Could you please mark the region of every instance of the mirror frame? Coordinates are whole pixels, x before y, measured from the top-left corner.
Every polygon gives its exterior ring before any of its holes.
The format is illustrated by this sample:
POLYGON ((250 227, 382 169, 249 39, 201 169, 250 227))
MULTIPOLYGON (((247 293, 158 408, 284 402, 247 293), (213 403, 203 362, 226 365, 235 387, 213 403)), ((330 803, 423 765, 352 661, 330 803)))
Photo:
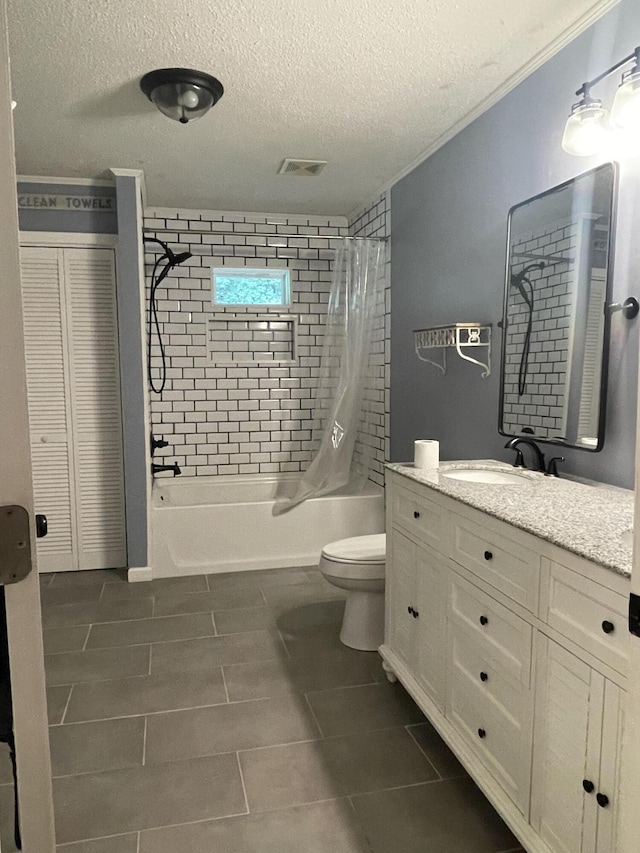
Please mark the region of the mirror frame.
POLYGON ((577 180, 606 168, 612 168, 612 188, 610 214, 610 225, 607 249, 607 267, 605 293, 605 316, 602 357, 597 445, 592 447, 574 444, 562 439, 539 438, 534 434, 530 435, 531 441, 590 452, 598 452, 603 449, 605 438, 606 412, 610 339, 611 312, 607 309, 611 303, 614 266, 615 234, 617 225, 619 169, 617 161, 607 161, 564 182, 512 206, 508 212, 506 260, 502 321, 499 323, 502 333, 498 422, 498 431, 500 435, 511 438, 516 437, 530 437, 525 433, 516 435, 503 430, 504 404, 505 366, 507 338, 506 334, 509 296, 512 218, 515 211, 524 205, 529 204, 553 193, 563 191, 577 180))

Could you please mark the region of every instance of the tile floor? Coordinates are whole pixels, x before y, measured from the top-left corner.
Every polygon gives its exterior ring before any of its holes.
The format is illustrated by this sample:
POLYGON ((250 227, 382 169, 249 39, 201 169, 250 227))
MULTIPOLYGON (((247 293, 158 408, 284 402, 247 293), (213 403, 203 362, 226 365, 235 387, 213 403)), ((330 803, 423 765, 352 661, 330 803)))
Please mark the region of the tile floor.
MULTIPOLYGON (((501 853, 520 850, 518 843, 400 685, 390 685, 384 678, 377 653, 361 653, 344 648, 337 639, 344 601, 314 570, 290 569, 160 580, 129 585, 119 572, 102 571, 48 575, 41 580, 58 853, 327 853, 501 853)), ((0 763, 0 805, 3 851, 12 851, 10 767, 0 763)))

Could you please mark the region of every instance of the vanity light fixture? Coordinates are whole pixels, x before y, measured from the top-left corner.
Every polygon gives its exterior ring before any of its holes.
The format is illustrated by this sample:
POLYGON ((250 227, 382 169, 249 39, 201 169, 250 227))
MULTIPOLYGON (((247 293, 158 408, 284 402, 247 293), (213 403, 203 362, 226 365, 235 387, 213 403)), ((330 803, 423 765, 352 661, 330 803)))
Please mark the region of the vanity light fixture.
POLYGON ((584 83, 575 93, 581 99, 573 106, 564 131, 562 146, 567 153, 579 156, 588 156, 598 153, 603 147, 610 135, 612 126, 624 130, 640 130, 640 45, 630 54, 591 80, 584 83), (635 62, 634 67, 624 73, 613 103, 611 116, 600 100, 591 97, 591 88, 605 78, 630 62, 635 62))
POLYGON ((184 124, 201 117, 222 97, 224 90, 222 84, 214 77, 202 72, 181 68, 165 68, 146 73, 140 81, 140 88, 162 113, 171 118, 184 124))

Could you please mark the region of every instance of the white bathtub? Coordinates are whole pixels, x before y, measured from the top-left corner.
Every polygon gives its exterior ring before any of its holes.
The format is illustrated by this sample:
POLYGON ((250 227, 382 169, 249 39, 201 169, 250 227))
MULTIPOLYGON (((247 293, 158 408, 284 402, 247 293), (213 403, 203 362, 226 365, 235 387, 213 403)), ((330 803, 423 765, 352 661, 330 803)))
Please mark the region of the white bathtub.
POLYGON ((153 577, 163 577, 283 567, 315 565, 318 561, 322 547, 329 542, 348 537, 384 531, 384 493, 380 487, 370 482, 362 490, 345 487, 334 494, 309 500, 281 515, 272 515, 276 494, 293 492, 298 475, 277 475, 205 476, 200 477, 156 480, 153 487, 152 554, 153 577))

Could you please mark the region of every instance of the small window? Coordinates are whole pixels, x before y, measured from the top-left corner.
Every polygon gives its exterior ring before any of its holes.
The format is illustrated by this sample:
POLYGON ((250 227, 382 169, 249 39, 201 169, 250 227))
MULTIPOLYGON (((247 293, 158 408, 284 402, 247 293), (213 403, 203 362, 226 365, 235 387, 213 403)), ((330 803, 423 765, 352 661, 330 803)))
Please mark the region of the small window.
POLYGON ((290 279, 288 270, 271 269, 227 268, 214 268, 213 273, 213 279, 212 300, 214 305, 225 307, 254 306, 290 306, 290 279))

